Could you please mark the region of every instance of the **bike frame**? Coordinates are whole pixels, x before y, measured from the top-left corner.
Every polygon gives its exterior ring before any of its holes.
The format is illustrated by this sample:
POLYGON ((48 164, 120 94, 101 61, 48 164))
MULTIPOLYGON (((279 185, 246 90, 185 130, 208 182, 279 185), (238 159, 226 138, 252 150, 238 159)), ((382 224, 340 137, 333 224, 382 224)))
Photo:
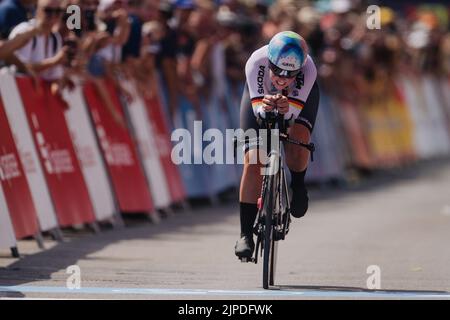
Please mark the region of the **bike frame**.
POLYGON ((293 140, 289 138, 285 124, 284 116, 273 113, 266 113, 266 118, 262 120, 265 128, 269 130, 270 135, 267 147, 268 165, 264 174, 261 193, 261 197, 258 202, 258 212, 254 227, 254 232, 257 238, 254 257, 249 260, 245 258, 240 258, 244 262, 258 262, 258 253, 263 257, 263 288, 268 289, 270 285, 273 285, 275 280, 276 262, 279 240, 284 240, 289 229, 290 219, 290 206, 289 191, 284 167, 283 152, 283 143, 279 143, 275 146, 271 146, 272 136, 278 132, 278 137, 279 141, 290 143, 304 147, 311 151, 311 157, 312 161, 315 148, 312 143, 308 144, 293 140))

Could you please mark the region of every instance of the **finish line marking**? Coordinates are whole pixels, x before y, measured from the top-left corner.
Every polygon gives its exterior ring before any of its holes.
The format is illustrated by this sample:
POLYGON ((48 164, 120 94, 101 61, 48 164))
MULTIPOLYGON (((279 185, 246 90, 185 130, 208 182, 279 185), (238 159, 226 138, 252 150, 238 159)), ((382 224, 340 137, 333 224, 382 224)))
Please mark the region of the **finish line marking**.
POLYGON ((206 295, 211 296, 227 296, 278 297, 319 298, 323 297, 340 298, 390 298, 419 299, 423 298, 436 299, 450 299, 450 292, 446 292, 438 293, 434 292, 392 291, 359 292, 315 290, 296 291, 294 290, 280 290, 276 288, 273 290, 224 290, 202 289, 180 289, 158 288, 113 288, 87 287, 79 289, 69 289, 64 287, 44 286, 0 286, 0 298, 2 294, 15 293, 22 293, 85 294, 148 295, 177 295, 184 296, 191 295, 202 296, 206 295))

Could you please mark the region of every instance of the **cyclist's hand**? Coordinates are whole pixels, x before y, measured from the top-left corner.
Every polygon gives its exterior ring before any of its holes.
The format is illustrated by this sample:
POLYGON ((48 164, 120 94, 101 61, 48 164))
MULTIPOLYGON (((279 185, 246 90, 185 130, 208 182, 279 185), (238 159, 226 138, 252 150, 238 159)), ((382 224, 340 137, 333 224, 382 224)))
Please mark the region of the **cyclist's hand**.
POLYGON ((282 114, 286 114, 289 110, 289 102, 287 97, 285 96, 280 95, 278 99, 276 101, 276 105, 279 113, 282 114))
POLYGON ((262 101, 264 105, 263 108, 263 109, 265 112, 269 112, 274 110, 276 106, 276 101, 275 97, 277 96, 268 95, 265 95, 262 101))

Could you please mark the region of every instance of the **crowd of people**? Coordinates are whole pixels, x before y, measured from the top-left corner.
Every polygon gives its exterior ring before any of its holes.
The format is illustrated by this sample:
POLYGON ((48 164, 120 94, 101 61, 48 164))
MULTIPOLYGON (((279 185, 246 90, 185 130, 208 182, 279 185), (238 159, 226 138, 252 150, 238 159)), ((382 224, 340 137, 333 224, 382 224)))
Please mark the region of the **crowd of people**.
MULTIPOLYGON (((172 119, 179 105, 179 96, 183 95, 193 104, 198 118, 202 118, 201 98, 212 93, 222 95, 237 94, 245 80, 244 67, 249 55, 279 31, 290 30, 297 32, 305 38, 318 68, 319 80, 322 89, 339 99, 357 101, 370 97, 367 93, 374 81, 388 84, 394 74, 430 73, 447 77, 450 73, 450 38, 449 7, 444 5, 403 7, 400 11, 381 6, 379 30, 368 28, 368 2, 360 0, 331 0, 323 1, 295 0, 0 0, 0 58, 3 65, 14 65, 18 71, 55 82, 55 91, 73 86, 73 78, 94 80, 104 77, 115 79, 117 87, 129 99, 133 99, 121 85, 121 79, 132 79, 142 95, 155 94, 153 83, 157 78, 162 80, 167 98, 168 119, 172 119), (74 5, 81 9, 68 12, 67 8, 74 5), (75 24, 79 12, 80 25, 75 24)), ((101 83, 96 82, 101 92, 101 83)))

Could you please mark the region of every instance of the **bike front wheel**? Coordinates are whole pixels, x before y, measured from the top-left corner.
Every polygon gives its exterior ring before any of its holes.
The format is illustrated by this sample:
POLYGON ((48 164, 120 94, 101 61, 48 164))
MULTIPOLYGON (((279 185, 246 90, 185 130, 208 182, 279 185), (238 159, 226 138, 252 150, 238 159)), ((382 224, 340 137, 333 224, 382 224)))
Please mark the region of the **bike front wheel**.
POLYGON ((273 213, 275 201, 275 186, 276 188, 275 180, 276 182, 275 175, 273 175, 264 177, 267 179, 267 183, 263 197, 263 208, 264 218, 263 239, 264 242, 263 247, 263 288, 268 289, 270 285, 274 285, 274 271, 275 271, 277 247, 274 236, 274 232, 273 213))

